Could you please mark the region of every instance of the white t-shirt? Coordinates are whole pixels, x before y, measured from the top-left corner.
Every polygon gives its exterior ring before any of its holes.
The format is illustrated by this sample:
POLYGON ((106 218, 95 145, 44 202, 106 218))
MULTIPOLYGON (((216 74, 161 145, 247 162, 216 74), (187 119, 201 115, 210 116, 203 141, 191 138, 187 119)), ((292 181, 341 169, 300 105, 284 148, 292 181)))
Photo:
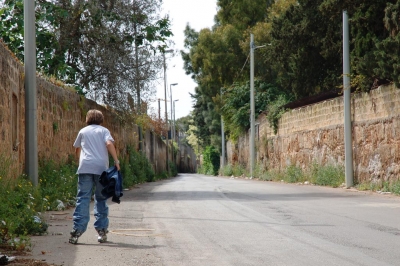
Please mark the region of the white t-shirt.
POLYGON ((81 149, 79 161, 78 174, 95 174, 99 175, 109 167, 108 151, 105 143, 109 140, 114 142, 109 130, 103 126, 97 125, 90 125, 85 127, 80 130, 76 139, 73 145, 76 148, 80 147, 81 149))

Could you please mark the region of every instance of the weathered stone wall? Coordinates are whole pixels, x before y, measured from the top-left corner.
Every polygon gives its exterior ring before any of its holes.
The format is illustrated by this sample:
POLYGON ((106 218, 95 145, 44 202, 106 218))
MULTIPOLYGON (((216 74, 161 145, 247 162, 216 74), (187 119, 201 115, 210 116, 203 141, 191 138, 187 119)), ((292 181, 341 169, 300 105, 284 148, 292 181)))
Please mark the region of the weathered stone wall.
POLYGON ((180 144, 179 146, 179 150, 177 154, 176 162, 178 166, 178 172, 187 173, 193 173, 197 171, 197 168, 196 155, 191 147, 185 144, 180 144))
MULTIPOLYGON (((257 162, 267 167, 279 170, 285 169, 289 165, 296 165, 307 170, 313 161, 322 164, 344 164, 344 133, 343 124, 344 118, 343 96, 331 100, 291 110, 283 115, 279 122, 279 128, 276 135, 263 115, 258 119, 259 125, 256 129, 256 140, 257 162)), ((357 93, 352 95, 352 121, 353 157, 355 178, 360 181, 375 179, 398 179, 400 170, 400 90, 392 86, 382 86, 368 93, 357 93)), ((249 162, 249 134, 242 136, 236 144, 228 142, 227 149, 228 163, 240 163, 247 167, 249 162)))
MULTIPOLYGON (((128 145, 135 145, 138 150, 138 130, 136 125, 121 124, 114 113, 90 100, 81 97, 73 91, 59 87, 37 76, 37 112, 38 146, 39 158, 50 158, 58 162, 65 161, 74 151, 72 146, 78 132, 85 125, 85 117, 88 110, 93 109, 101 110, 105 117, 104 126, 108 128, 114 138, 118 154, 122 155, 126 153, 128 145)), ((24 172, 25 154, 25 104, 24 81, 24 67, 0 41, 0 124, 1 128, 0 135, 0 155, 12 158, 12 166, 16 173, 20 174, 24 172)), ((164 142, 148 130, 144 135, 144 145, 147 156, 153 165, 157 174, 166 170, 166 148, 164 142)))

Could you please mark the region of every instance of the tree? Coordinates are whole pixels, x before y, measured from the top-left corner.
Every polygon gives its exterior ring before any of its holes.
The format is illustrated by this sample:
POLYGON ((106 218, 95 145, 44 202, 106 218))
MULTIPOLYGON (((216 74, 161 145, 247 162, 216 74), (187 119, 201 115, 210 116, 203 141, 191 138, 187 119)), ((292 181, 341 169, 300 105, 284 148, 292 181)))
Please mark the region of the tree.
POLYGON ((400 1, 397 1, 397 3, 388 3, 385 9, 384 25, 387 32, 388 36, 376 45, 377 49, 374 54, 377 60, 377 67, 373 69, 376 76, 380 77, 381 80, 393 81, 398 88, 400 87, 400 30, 399 26, 400 20, 399 16, 400 6, 400 1))
MULTIPOLYGON (((131 109, 134 102, 128 99, 140 99, 146 90, 151 94, 151 82, 155 80, 160 67, 160 57, 157 52, 166 48, 168 37, 172 35, 169 26, 169 17, 162 18, 158 17, 161 0, 147 0, 131 1, 127 0, 115 1, 53 0, 37 0, 36 15, 38 69, 49 75, 53 75, 69 84, 73 85, 86 92, 88 97, 105 103, 120 109, 131 109)), ((3 39, 22 61, 23 59, 23 5, 22 0, 6 0, 0 10, 0 31, 3 39)))
POLYGON ((242 33, 230 25, 222 27, 219 27, 213 30, 208 29, 204 29, 197 33, 187 25, 185 32, 186 36, 185 43, 185 48, 190 51, 181 51, 182 57, 185 63, 184 66, 187 74, 191 74, 198 85, 192 97, 195 101, 194 108, 194 123, 197 128, 198 137, 207 145, 213 144, 220 149, 220 140, 221 118, 218 112, 214 97, 220 93, 221 88, 231 85, 235 78, 239 78, 238 74, 242 65, 246 58, 241 52, 239 41, 242 33))
MULTIPOLYGON (((236 84, 225 91, 223 95, 221 112, 222 112, 226 130, 232 140, 236 140, 243 133, 250 128, 250 83, 247 82, 243 84, 236 84)), ((280 106, 276 106, 277 109, 289 101, 289 97, 284 92, 274 85, 266 83, 257 79, 254 84, 255 94, 255 114, 256 119, 260 113, 264 112, 279 99, 280 106)), ((271 113, 271 117, 276 114, 271 113)))
POLYGON ((231 25, 238 30, 243 31, 250 27, 253 27, 257 23, 265 20, 268 8, 275 1, 269 0, 238 0, 234 1, 228 0, 218 0, 217 5, 219 8, 216 17, 217 26, 231 25))

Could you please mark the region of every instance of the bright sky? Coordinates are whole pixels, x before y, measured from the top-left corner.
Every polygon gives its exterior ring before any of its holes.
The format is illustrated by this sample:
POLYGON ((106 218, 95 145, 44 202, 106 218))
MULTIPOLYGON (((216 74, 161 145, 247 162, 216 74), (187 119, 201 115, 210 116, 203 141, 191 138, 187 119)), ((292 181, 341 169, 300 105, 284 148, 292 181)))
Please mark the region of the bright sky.
MULTIPOLYGON (((177 51, 175 57, 171 58, 171 54, 166 54, 168 68, 167 69, 167 77, 168 117, 170 118, 170 84, 177 83, 179 84, 172 87, 172 94, 173 100, 179 99, 175 104, 175 115, 176 119, 189 115, 193 105, 193 101, 189 94, 194 92, 196 84, 185 72, 183 68, 183 63, 179 51, 183 50, 184 36, 183 32, 187 24, 188 24, 197 31, 204 28, 211 28, 214 23, 214 17, 216 14, 216 0, 163 0, 163 14, 169 14, 172 24, 171 28, 174 35, 172 39, 176 45, 171 48, 177 51)), ((156 98, 164 99, 164 81, 161 79, 157 89, 157 94, 156 98)), ((164 118, 165 114, 165 103, 161 100, 161 117, 164 118)), ((150 105, 158 112, 158 101, 150 105)))

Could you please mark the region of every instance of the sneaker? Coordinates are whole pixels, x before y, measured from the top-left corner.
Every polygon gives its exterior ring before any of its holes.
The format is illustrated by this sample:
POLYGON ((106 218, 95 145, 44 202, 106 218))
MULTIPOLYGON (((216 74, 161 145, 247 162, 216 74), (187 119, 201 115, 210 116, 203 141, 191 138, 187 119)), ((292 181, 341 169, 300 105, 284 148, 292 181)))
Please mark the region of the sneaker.
POLYGON ((73 244, 77 244, 78 240, 78 238, 83 234, 76 229, 73 229, 70 233, 69 243, 73 244))
POLYGON ((99 243, 103 243, 107 241, 107 236, 108 230, 106 229, 102 229, 97 231, 98 233, 98 241, 99 243))

